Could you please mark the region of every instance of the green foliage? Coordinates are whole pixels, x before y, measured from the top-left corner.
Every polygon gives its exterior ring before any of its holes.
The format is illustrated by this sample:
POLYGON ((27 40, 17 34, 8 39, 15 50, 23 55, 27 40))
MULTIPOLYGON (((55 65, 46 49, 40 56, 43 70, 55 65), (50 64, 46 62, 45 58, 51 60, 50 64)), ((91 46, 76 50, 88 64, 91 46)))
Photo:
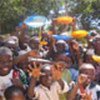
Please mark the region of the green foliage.
POLYGON ((13 28, 14 30, 14 28, 19 20, 20 20, 19 17, 25 13, 25 11, 24 7, 19 4, 21 4, 21 0, 8 0, 10 1, 6 0, 1 0, 0 3, 1 4, 0 7, 0 23, 1 31, 3 32, 7 32, 8 30, 8 33, 11 29, 11 32, 13 28))
POLYGON ((3 33, 12 31, 17 24, 18 26, 18 24, 21 20, 22 22, 24 18, 29 15, 36 13, 36 14, 47 15, 49 10, 55 5, 52 5, 52 2, 54 1, 44 0, 0 0, 0 28, 3 33))
POLYGON ((69 6, 65 8, 68 9, 70 8, 70 12, 68 13, 71 13, 73 15, 77 14, 81 14, 81 12, 84 16, 82 17, 85 18, 89 15, 95 16, 96 18, 100 17, 100 13, 99 15, 98 12, 100 5, 100 0, 0 0, 0 33, 1 31, 5 33, 5 32, 9 32, 13 30, 14 30, 15 26, 21 21, 23 21, 24 18, 26 18, 26 16, 31 15, 35 13, 37 14, 46 15, 44 16, 48 15, 49 11, 52 9, 56 10, 60 7, 58 6, 67 5, 69 4, 69 6), (73 6, 76 4, 77 4, 77 6, 73 6), (96 12, 95 13, 95 14, 92 13, 96 12))
POLYGON ((100 19, 100 0, 64 0, 66 1, 70 1, 68 2, 70 5, 70 9, 71 9, 69 13, 73 16, 77 15, 81 15, 81 19, 80 22, 82 23, 83 27, 84 28, 89 30, 90 28, 91 30, 90 21, 85 20, 88 19, 91 15, 92 19, 96 19, 96 18, 100 19), (73 2, 71 5, 70 2, 73 2), (77 6, 74 6, 75 5, 77 6))

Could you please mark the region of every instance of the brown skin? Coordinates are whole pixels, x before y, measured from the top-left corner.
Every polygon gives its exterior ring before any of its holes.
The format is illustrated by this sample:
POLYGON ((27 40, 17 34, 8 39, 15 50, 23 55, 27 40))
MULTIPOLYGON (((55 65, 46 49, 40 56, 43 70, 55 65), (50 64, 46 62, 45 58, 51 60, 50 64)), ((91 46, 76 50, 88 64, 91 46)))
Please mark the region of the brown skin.
POLYGON ((55 41, 55 40, 52 35, 44 33, 43 36, 44 41, 46 37, 47 39, 48 40, 51 42, 52 45, 55 41))
POLYGON ((28 88, 27 95, 30 100, 35 96, 34 87, 35 89, 36 81, 37 79, 33 77, 32 77, 30 81, 29 87, 28 88))
POLYGON ((40 82, 41 84, 49 89, 50 89, 50 87, 52 83, 53 79, 52 80, 52 75, 51 71, 47 71, 46 69, 45 74, 47 75, 40 76, 40 82))
POLYGON ((71 59, 64 54, 60 54, 55 57, 55 61, 64 61, 62 62, 66 63, 66 68, 69 68, 72 64, 72 63, 71 59))
POLYGON ((0 55, 0 76, 4 76, 8 74, 11 70, 13 65, 13 60, 11 56, 9 55, 5 55, 7 54, 3 55, 0 55))
POLYGON ((28 57, 41 58, 40 54, 37 52, 39 51, 33 50, 23 55, 21 55, 15 58, 14 60, 14 64, 18 64, 24 62, 28 63, 26 62, 28 62, 28 57))
MULTIPOLYGON (((95 77, 95 70, 91 69, 83 69, 82 72, 82 74, 86 74, 88 77, 89 80, 90 78, 90 84, 91 82, 92 81, 93 81, 95 77)), ((89 83, 88 82, 88 84, 89 84, 89 83)))
MULTIPOLYGON (((9 74, 12 68, 13 64, 13 60, 11 56, 6 54, 2 55, 0 55, 0 76, 5 76, 9 74)), ((18 79, 11 79, 12 83, 16 86, 23 88, 23 86, 22 82, 18 79)))
POLYGON ((39 41, 35 40, 30 40, 29 44, 33 51, 35 48, 35 50, 39 50, 39 41))
POLYGON ((100 55, 100 38, 97 38, 95 42, 94 41, 94 46, 96 54, 99 55, 100 55))
POLYGON ((71 23, 72 29, 72 31, 75 31, 76 29, 76 20, 77 19, 73 18, 73 22, 71 23))
MULTIPOLYGON (((69 96, 70 96, 70 100, 74 100, 75 97, 79 88, 80 84, 83 85, 84 88, 86 88, 86 86, 90 84, 94 79, 95 75, 95 70, 91 69, 83 69, 80 75, 79 76, 78 81, 71 92, 69 96), (81 76, 82 78, 82 74, 87 75, 87 77, 83 77, 84 79, 82 82, 80 79, 81 76)), ((85 98, 90 98, 90 94, 89 96, 86 92, 85 98)), ((85 99, 88 100, 92 100, 90 99, 85 99)))
MULTIPOLYGON (((45 70, 47 69, 43 70, 43 74, 44 72, 45 74, 40 76, 40 84, 41 84, 49 89, 50 89, 50 87, 53 81, 52 73, 51 70, 45 70)), ((31 97, 35 96, 34 88, 36 83, 36 78, 32 77, 30 83, 28 90, 28 97, 33 98, 31 97)), ((62 80, 60 79, 61 80, 57 80, 63 90, 64 87, 64 84, 62 80)))
POLYGON ((78 62, 78 66, 80 66, 83 62, 81 58, 81 54, 78 42, 76 42, 72 40, 72 41, 69 42, 70 50, 70 51, 72 55, 71 57, 74 64, 75 60, 76 62, 76 57, 77 57, 78 62), (76 55, 76 56, 75 56, 75 55, 76 55))
POLYGON ((17 68, 18 67, 24 71, 25 72, 27 72, 28 61, 26 60, 24 60, 20 62, 17 64, 17 68))
POLYGON ((96 64, 95 67, 96 65, 96 70, 95 81, 98 82, 96 83, 100 85, 100 64, 96 64))
POLYGON ((0 43, 3 43, 4 42, 4 38, 0 36, 0 43))
POLYGON ((66 70, 66 63, 62 61, 59 61, 55 63, 55 68, 60 71, 63 72, 64 70, 65 68, 66 70))
POLYGON ((12 95, 12 96, 10 100, 25 100, 25 95, 24 97, 23 93, 19 92, 14 92, 12 95))
POLYGON ((4 97, 0 96, 0 100, 3 100, 3 98, 4 97))
POLYGON ((14 85, 19 87, 24 90, 23 84, 20 79, 11 79, 11 80, 13 84, 14 85))
POLYGON ((17 35, 19 36, 17 36, 19 40, 19 45, 22 50, 26 49, 26 46, 23 44, 26 43, 28 44, 30 40, 30 37, 23 32, 23 29, 22 31, 21 29, 20 34, 17 35))
POLYGON ((43 40, 49 43, 47 45, 48 47, 50 50, 55 43, 55 40, 52 35, 46 34, 47 33, 43 34, 42 35, 43 38, 40 40, 43 40))
POLYGON ((59 43, 57 44, 56 45, 57 51, 58 53, 62 53, 65 52, 66 47, 65 46, 64 44, 59 43))

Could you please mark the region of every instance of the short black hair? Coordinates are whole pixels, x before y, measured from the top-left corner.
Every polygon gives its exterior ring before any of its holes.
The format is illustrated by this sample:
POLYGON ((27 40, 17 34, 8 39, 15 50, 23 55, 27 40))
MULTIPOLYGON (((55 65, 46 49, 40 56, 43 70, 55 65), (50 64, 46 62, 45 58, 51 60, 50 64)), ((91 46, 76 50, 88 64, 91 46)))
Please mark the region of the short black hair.
POLYGON ((11 100, 12 96, 15 92, 19 92, 24 94, 23 90, 19 87, 13 85, 13 86, 8 87, 5 91, 4 94, 6 100, 11 100))

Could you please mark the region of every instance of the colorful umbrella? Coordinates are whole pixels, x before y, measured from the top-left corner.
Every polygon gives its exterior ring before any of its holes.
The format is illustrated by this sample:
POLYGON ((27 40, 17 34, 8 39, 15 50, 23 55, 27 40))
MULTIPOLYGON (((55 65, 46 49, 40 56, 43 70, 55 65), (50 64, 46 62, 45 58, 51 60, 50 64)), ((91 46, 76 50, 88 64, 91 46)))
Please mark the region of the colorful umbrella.
POLYGON ((46 17, 42 16, 30 16, 26 18, 24 22, 28 27, 33 28, 39 28, 47 24, 48 24, 48 19, 46 17))
POLYGON ((100 56, 96 55, 93 55, 92 58, 93 60, 99 63, 100 63, 100 56))
POLYGON ((66 41, 71 39, 72 37, 64 35, 53 35, 53 37, 57 40, 62 40, 66 41))
POLYGON ((72 33, 72 37, 75 38, 79 39, 82 38, 86 37, 88 34, 89 33, 85 30, 76 30, 78 31, 73 31, 72 33))
POLYGON ((55 19, 55 22, 59 24, 69 24, 73 22, 73 18, 69 16, 61 16, 63 17, 59 17, 55 19))

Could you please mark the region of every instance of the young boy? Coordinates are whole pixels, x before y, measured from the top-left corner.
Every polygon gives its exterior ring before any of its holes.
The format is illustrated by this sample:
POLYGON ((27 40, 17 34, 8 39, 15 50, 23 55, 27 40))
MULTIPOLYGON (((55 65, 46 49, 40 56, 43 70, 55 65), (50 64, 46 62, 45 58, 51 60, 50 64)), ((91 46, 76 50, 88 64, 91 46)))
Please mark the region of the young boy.
POLYGON ((36 78, 32 77, 28 90, 28 97, 32 99, 45 100, 60 100, 59 98, 59 94, 61 94, 66 93, 69 89, 68 85, 64 81, 60 79, 56 81, 53 81, 52 73, 51 69, 52 67, 52 65, 45 65, 43 66, 42 67, 40 76, 39 80, 40 78, 40 83, 37 87, 35 83, 36 83, 36 78))
POLYGON ((13 60, 12 55, 13 55, 10 49, 9 49, 5 47, 1 47, 0 50, 0 96, 3 96, 3 94, 6 88, 12 85, 11 78, 12 80, 12 74, 13 72, 12 67, 13 63, 12 62, 13 60))
POLYGON ((4 96, 4 92, 6 89, 7 88, 12 85, 14 84, 15 85, 21 87, 23 87, 23 85, 21 81, 20 82, 19 72, 15 71, 13 68, 13 54, 11 50, 9 48, 5 47, 1 47, 0 50, 0 97, 2 98, 4 96))
POLYGON ((12 87, 7 88, 5 91, 4 95, 6 100, 25 100, 25 97, 22 89, 18 87, 14 86, 10 86, 12 87))
POLYGON ((81 65, 79 70, 80 74, 78 80, 78 81, 72 90, 71 96, 69 97, 71 97, 70 100, 74 100, 72 99, 78 100, 82 100, 80 99, 85 100, 100 100, 100 86, 94 83, 94 81, 93 81, 95 77, 95 70, 94 66, 88 63, 85 63, 81 65))

